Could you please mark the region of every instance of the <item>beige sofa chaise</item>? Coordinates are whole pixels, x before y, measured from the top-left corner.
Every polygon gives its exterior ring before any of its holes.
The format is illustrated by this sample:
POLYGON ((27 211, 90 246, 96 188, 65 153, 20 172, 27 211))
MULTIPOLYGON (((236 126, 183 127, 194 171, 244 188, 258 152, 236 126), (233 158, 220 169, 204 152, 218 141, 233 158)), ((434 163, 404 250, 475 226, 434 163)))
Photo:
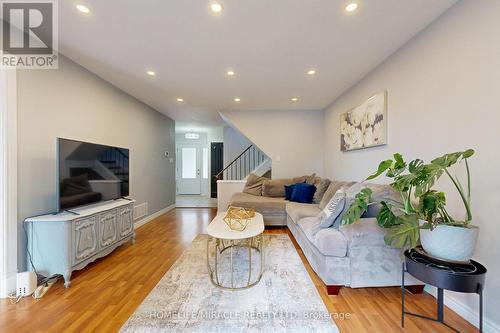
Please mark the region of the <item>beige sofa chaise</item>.
MULTIPOLYGON (((224 185, 228 185, 232 189, 232 193, 223 193, 222 198, 229 197, 226 201, 219 205, 219 210, 224 210, 224 205, 254 208, 264 216, 266 226, 287 226, 293 235, 313 269, 326 285, 329 294, 337 294, 342 286, 355 288, 366 287, 374 287, 397 286, 401 284, 401 267, 403 260, 403 251, 386 245, 384 241, 385 230, 379 227, 375 218, 377 211, 372 209, 367 216, 351 225, 342 225, 338 228, 330 227, 317 230, 318 215, 336 191, 343 186, 347 191, 347 195, 352 197, 364 186, 370 186, 374 191, 374 195, 386 195, 392 190, 386 185, 364 184, 333 181, 329 185, 320 201, 312 204, 305 204, 288 201, 283 197, 271 197, 246 193, 242 192, 245 187, 245 181, 234 182, 220 185, 219 190, 224 190, 224 185)), ((404 279, 412 292, 420 292, 424 289, 422 283, 408 275, 404 279)), ((318 185, 318 178, 314 182, 318 185)))

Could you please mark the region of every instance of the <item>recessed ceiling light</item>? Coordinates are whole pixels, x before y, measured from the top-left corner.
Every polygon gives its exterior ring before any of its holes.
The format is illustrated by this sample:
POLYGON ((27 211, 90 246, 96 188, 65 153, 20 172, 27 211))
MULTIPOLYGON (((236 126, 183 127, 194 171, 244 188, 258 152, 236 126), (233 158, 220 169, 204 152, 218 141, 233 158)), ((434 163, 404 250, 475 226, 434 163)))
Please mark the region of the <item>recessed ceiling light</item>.
POLYGON ((237 97, 233 99, 235 100, 233 101, 237 102, 237 103, 241 101, 241 99, 237 97))
POLYGON ((345 7, 345 9, 348 13, 349 12, 355 11, 358 7, 358 4, 356 3, 351 3, 349 4, 345 7))
POLYGON ((307 71, 307 74, 312 76, 313 75, 317 74, 316 73, 316 70, 312 69, 311 69, 307 71))
POLYGON ((225 73, 229 76, 234 76, 235 74, 236 73, 232 70, 229 70, 225 73))
POLYGON ((211 10, 215 13, 219 13, 222 12, 223 8, 221 4, 219 3, 212 3, 210 6, 211 10))
POLYGON ((185 100, 182 98, 177 98, 177 100, 176 98, 177 102, 182 102, 185 100))
POLYGON ((77 10, 78 10, 83 13, 87 14, 90 13, 90 9, 86 6, 81 4, 77 4, 79 5, 76 5, 77 10))
POLYGON ((154 71, 150 70, 149 69, 146 73, 151 76, 155 76, 156 74, 154 71))
POLYGON ((298 101, 298 97, 295 97, 291 98, 291 101, 295 102, 298 101))

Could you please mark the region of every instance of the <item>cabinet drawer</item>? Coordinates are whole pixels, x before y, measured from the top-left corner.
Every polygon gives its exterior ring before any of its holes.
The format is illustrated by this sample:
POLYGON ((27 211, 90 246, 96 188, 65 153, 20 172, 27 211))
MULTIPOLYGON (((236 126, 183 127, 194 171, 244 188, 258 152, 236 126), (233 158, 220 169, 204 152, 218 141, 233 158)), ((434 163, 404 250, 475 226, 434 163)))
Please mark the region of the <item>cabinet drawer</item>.
POLYGON ((120 239, 125 237, 129 235, 133 232, 134 227, 133 220, 133 210, 132 205, 128 205, 128 206, 121 208, 119 208, 118 213, 118 217, 119 235, 120 239))
POLYGON ((105 248, 115 243, 118 239, 117 214, 117 210, 116 209, 103 213, 99 215, 99 240, 101 248, 105 248))
POLYGON ((92 216, 84 219, 81 219, 74 222, 73 227, 74 247, 73 251, 74 255, 73 258, 74 264, 78 263, 90 257, 96 253, 98 248, 97 238, 97 216, 92 216))

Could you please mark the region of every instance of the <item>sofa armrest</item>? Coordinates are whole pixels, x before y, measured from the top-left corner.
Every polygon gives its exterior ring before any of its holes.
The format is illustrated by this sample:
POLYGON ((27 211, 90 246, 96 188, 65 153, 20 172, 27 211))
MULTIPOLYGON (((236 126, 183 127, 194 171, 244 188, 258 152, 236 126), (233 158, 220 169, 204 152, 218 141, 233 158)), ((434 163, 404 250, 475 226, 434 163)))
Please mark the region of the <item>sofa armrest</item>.
POLYGON ((218 212, 222 212, 227 211, 230 201, 234 194, 242 192, 246 184, 246 180, 217 180, 217 192, 218 208, 218 212))
MULTIPOLYGON (((350 286, 354 288, 363 287, 399 286, 401 282, 401 268, 404 261, 403 249, 395 248, 385 244, 384 239, 387 230, 378 226, 376 218, 363 218, 350 225, 344 225, 340 227, 340 230, 348 240, 348 255, 350 259, 351 277, 350 282, 350 286)), ((422 285, 423 283, 406 273, 405 278, 405 285, 422 285)))
POLYGON ((349 248, 359 247, 376 246, 387 246, 384 241, 384 237, 386 233, 386 230, 378 225, 376 218, 362 218, 352 224, 348 225, 341 225, 339 230, 343 233, 347 240, 349 248))

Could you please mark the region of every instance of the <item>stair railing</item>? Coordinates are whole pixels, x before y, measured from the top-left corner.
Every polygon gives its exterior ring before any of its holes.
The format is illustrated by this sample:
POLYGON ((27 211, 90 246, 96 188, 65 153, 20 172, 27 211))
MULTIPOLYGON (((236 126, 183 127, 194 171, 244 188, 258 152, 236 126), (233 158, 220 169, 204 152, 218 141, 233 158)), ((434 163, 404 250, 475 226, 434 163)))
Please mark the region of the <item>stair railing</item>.
POLYGON ((263 162, 267 159, 267 156, 259 149, 255 145, 250 145, 230 163, 221 171, 214 177, 218 180, 241 180, 243 179, 254 170, 263 162))

